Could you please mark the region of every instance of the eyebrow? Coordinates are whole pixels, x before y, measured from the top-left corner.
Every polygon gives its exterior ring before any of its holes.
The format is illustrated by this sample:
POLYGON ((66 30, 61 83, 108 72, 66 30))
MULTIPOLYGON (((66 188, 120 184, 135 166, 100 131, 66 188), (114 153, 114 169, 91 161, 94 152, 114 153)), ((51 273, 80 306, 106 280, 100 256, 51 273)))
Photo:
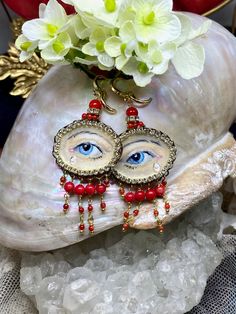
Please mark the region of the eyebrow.
POLYGON ((123 146, 124 148, 135 143, 136 145, 136 143, 140 143, 145 142, 146 143, 150 143, 150 142, 159 145, 157 146, 161 146, 161 144, 159 142, 150 140, 146 140, 142 139, 144 140, 139 140, 128 143, 123 146))
POLYGON ((68 139, 68 140, 72 138, 78 136, 76 135, 84 134, 88 134, 88 133, 92 135, 96 135, 100 137, 103 137, 97 133, 86 131, 82 131, 80 132, 75 133, 77 134, 71 135, 68 139))

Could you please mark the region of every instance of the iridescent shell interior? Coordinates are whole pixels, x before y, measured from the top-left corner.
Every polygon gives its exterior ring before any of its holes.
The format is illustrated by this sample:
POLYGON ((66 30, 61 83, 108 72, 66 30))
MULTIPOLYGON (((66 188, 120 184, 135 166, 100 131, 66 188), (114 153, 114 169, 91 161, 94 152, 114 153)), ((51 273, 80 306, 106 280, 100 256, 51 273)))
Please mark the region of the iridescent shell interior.
MULTIPOLYGON (((84 74, 70 66, 55 66, 47 74, 24 104, 5 146, 0 161, 0 241, 3 245, 22 250, 37 251, 51 250, 81 241, 90 236, 88 231, 81 237, 78 231, 79 218, 76 198, 71 197, 71 209, 66 216, 62 212, 64 192, 59 182, 62 173, 52 154, 54 138, 58 131, 75 120, 79 120, 83 112, 86 112, 89 101, 93 98, 92 83, 84 74)), ((134 93, 139 98, 153 98, 151 105, 139 109, 140 118, 148 128, 154 128, 167 134, 175 143, 177 150, 177 157, 168 177, 167 195, 171 205, 170 214, 166 213, 160 200, 160 217, 166 225, 188 209, 220 188, 226 176, 235 176, 236 148, 234 137, 228 131, 236 116, 236 91, 235 87, 236 75, 235 67, 236 51, 236 42, 234 37, 226 30, 214 22, 207 35, 197 39, 206 49, 206 62, 204 71, 200 77, 190 80, 181 79, 172 67, 165 75, 153 79, 150 85, 143 89, 135 88, 134 93)), ((119 185, 115 182, 109 188, 105 198, 107 209, 105 213, 100 212, 98 199, 93 199, 94 210, 95 232, 98 233, 121 224, 123 220, 123 213, 127 206, 119 194, 119 185)), ((125 112, 126 108, 123 101, 113 94, 109 93, 108 104, 117 109, 117 115, 111 115, 105 112, 102 115, 102 122, 112 127, 118 135, 126 130, 125 112)), ((140 209, 140 213, 133 223, 133 227, 139 229, 148 229, 156 227, 151 204, 143 204, 140 209)), ((194 25, 199 25, 205 18, 195 15, 190 15, 194 25)), ((164 147, 163 156, 167 153, 164 147)))

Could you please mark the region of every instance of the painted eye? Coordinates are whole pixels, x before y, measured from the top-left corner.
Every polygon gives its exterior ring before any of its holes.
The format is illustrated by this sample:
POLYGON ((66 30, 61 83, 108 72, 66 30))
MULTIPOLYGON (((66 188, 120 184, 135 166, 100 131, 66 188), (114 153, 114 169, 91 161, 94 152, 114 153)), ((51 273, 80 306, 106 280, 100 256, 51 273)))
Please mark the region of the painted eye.
POLYGON ((97 158, 101 157, 103 153, 101 149, 96 145, 89 142, 85 143, 83 143, 79 145, 77 145, 74 149, 75 152, 79 152, 81 154, 85 156, 89 156, 92 157, 97 158))
POLYGON ((128 158, 126 162, 132 165, 141 165, 145 164, 155 156, 150 152, 146 151, 141 151, 143 152, 138 152, 134 154, 133 154, 128 158))

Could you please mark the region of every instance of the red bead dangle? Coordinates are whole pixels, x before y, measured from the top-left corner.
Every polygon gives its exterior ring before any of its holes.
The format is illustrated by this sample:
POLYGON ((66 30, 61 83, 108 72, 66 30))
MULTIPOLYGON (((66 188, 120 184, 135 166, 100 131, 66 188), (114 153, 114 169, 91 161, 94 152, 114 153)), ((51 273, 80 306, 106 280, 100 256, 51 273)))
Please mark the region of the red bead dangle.
POLYGON ((130 105, 126 111, 127 131, 120 135, 122 143, 125 147, 130 147, 127 151, 123 149, 123 159, 126 159, 126 167, 125 171, 118 162, 118 168, 113 171, 116 178, 122 182, 119 189, 120 194, 127 206, 123 214, 123 225, 122 229, 124 232, 128 230, 129 226, 133 226, 135 220, 139 215, 142 204, 150 202, 153 206, 153 213, 159 232, 163 234, 164 230, 163 222, 160 218, 160 211, 159 204, 163 202, 165 213, 168 214, 171 206, 167 199, 166 192, 166 182, 165 177, 171 167, 175 157, 175 149, 174 144, 167 135, 154 129, 146 128, 144 123, 140 121, 138 109, 130 105), (159 161, 162 155, 166 157, 167 166, 163 167, 159 161), (127 184, 128 191, 124 190, 127 184), (170 156, 168 159, 168 153, 170 156))
MULTIPOLYGON (((75 199, 77 197, 79 220, 78 230, 82 235, 87 230, 91 235, 95 233, 94 214, 94 206, 93 202, 94 198, 99 198, 99 208, 102 213, 105 212, 107 205, 105 199, 105 194, 110 184, 108 176, 114 166, 121 157, 122 147, 118 136, 111 127, 102 123, 100 117, 104 104, 102 99, 94 99, 89 102, 88 111, 82 114, 82 118, 61 129, 56 136, 53 153, 57 163, 65 174, 60 179, 60 184, 63 188, 65 193, 64 198, 63 211, 66 215, 72 208, 72 198, 75 199), (106 141, 112 144, 108 151, 105 147, 101 147, 102 143, 106 141), (84 205, 85 197, 87 200, 87 205, 84 205), (104 137, 103 141, 100 139, 104 137)), ((94 91, 95 96, 99 96, 99 91, 94 91)))

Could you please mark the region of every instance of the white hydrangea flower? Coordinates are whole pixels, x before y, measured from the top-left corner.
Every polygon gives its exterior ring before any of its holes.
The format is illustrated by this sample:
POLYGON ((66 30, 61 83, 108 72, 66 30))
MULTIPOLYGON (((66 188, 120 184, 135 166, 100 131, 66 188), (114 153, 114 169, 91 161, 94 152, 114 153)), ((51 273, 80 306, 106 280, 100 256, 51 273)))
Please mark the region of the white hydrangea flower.
POLYGON ((86 55, 92 56, 96 56, 98 60, 99 67, 103 69, 109 69, 113 67, 114 65, 114 59, 108 55, 105 51, 104 45, 107 38, 109 38, 111 35, 108 30, 102 29, 104 28, 97 28, 97 29, 93 31, 89 38, 89 42, 85 44, 82 48, 82 52, 86 55))
POLYGON ((126 63, 122 69, 123 72, 128 75, 133 76, 133 78, 137 86, 143 87, 147 85, 151 82, 151 80, 154 75, 154 73, 150 72, 150 70, 147 65, 147 64, 141 61, 138 61, 136 57, 131 57, 127 63, 126 63))
POLYGON ((20 50, 21 50, 20 55, 20 62, 23 62, 31 57, 32 57, 33 54, 38 45, 38 41, 31 41, 26 37, 22 34, 16 39, 15 43, 16 47, 20 50))
POLYGON ((133 24, 131 21, 128 21, 122 25, 119 31, 119 36, 113 36, 107 39, 104 44, 104 48, 107 53, 110 57, 116 58, 115 63, 116 69, 121 70, 131 57, 133 52, 138 44, 133 24))
POLYGON ((69 52, 72 47, 73 49, 73 43, 72 45, 71 39, 68 33, 64 32, 61 32, 53 41, 52 40, 50 45, 44 48, 41 52, 41 57, 47 62, 51 64, 63 63, 63 64, 67 63, 68 64, 70 62, 66 62, 65 57, 69 52))
POLYGON ((74 15, 71 19, 70 21, 71 25, 73 28, 76 36, 80 39, 85 39, 89 37, 92 31, 92 29, 88 27, 84 24, 82 19, 81 16, 77 15, 74 15))
POLYGON ((66 3, 73 5, 78 13, 68 16, 62 6, 55 0, 49 0, 47 5, 41 4, 39 10, 39 18, 23 23, 23 33, 16 41, 17 48, 21 50, 20 60, 24 61, 32 55, 36 49, 48 63, 57 64, 80 63, 88 66, 95 65, 104 70, 110 70, 115 68, 133 77, 138 86, 145 86, 150 83, 153 76, 164 74, 168 69, 171 60, 178 74, 184 78, 189 79, 199 76, 203 70, 205 59, 205 51, 203 47, 192 40, 206 33, 210 26, 210 22, 203 23, 199 28, 193 29, 190 19, 183 14, 172 12, 173 0, 62 0, 66 3))
POLYGON ((166 42, 174 40, 180 36, 181 32, 181 24, 177 16, 172 12, 173 2, 172 0, 132 0, 130 1, 126 1, 126 3, 121 9, 119 19, 119 23, 121 26, 124 21, 128 19, 133 21, 137 39, 143 43, 147 43, 152 40, 156 40, 160 43, 166 42))
POLYGON ((97 20, 98 25, 103 25, 107 27, 115 27, 117 23, 117 21, 119 14, 120 9, 124 1, 125 0, 95 0, 97 1, 91 0, 62 0, 63 2, 74 6, 77 12, 81 14, 81 16, 85 16, 85 18, 89 16, 83 15, 85 12, 94 18, 94 22, 97 20))
POLYGON ((194 30, 191 23, 190 19, 186 16, 182 14, 178 14, 179 20, 181 21, 182 29, 181 35, 179 37, 175 42, 178 48, 174 56, 173 57, 172 62, 177 72, 182 78, 187 79, 191 79, 199 76, 203 72, 205 60, 205 52, 204 48, 200 45, 191 41, 196 38, 201 36, 206 33, 211 25, 211 21, 207 21, 198 28, 194 30))
POLYGON ((160 75, 165 73, 168 69, 170 60, 173 58, 176 52, 176 44, 171 42, 160 45, 156 41, 152 41, 148 43, 150 44, 143 45, 139 44, 136 49, 136 52, 138 59, 146 63, 151 72, 157 75, 160 75))
POLYGON ((69 21, 69 17, 66 13, 63 7, 55 0, 50 0, 46 6, 44 4, 40 6, 39 13, 40 11, 40 17, 36 19, 31 20, 24 23, 22 29, 24 35, 31 41, 38 41, 38 45, 39 49, 44 49, 48 45, 50 45, 50 42, 54 40, 56 36, 66 29, 67 23, 69 21))

